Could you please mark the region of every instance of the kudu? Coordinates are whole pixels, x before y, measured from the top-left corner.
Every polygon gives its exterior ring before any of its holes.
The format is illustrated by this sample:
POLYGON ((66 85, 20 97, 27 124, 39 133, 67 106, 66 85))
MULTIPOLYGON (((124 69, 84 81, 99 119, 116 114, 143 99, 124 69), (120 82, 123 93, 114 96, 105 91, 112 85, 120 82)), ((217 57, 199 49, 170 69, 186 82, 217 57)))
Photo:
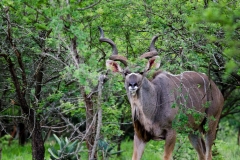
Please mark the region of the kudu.
POLYGON ((174 119, 180 110, 190 110, 202 116, 197 118, 186 112, 185 114, 188 118, 188 122, 185 126, 181 126, 181 128, 189 128, 192 130, 188 133, 190 142, 196 150, 200 160, 212 160, 212 153, 211 149, 216 136, 216 131, 223 105, 224 101, 222 94, 214 82, 208 78, 205 74, 189 71, 184 72, 178 75, 174 75, 167 72, 159 71, 155 73, 151 80, 147 79, 146 74, 148 71, 154 67, 159 67, 157 52, 155 46, 155 42, 158 36, 154 36, 150 45, 150 52, 145 53, 139 57, 148 59, 146 67, 142 69, 142 72, 131 72, 125 57, 118 55, 117 48, 113 41, 104 37, 103 31, 99 26, 100 34, 100 41, 109 43, 112 47, 112 54, 105 64, 114 72, 118 72, 122 74, 125 80, 125 86, 128 98, 131 105, 132 117, 135 132, 134 137, 134 148, 132 160, 139 160, 143 153, 145 145, 149 140, 165 140, 164 153, 164 160, 168 160, 171 159, 176 140, 176 128, 173 128, 173 123, 174 119), (124 70, 116 61, 120 61, 124 64, 125 68, 124 70), (206 138, 202 138, 204 134, 206 138))

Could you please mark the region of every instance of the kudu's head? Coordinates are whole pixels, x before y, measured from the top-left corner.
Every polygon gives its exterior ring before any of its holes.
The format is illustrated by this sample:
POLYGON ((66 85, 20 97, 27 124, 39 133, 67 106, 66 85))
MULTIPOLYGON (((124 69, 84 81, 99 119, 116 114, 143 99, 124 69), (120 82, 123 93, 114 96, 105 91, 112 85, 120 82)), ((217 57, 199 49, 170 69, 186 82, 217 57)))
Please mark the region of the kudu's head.
POLYGON ((155 41, 157 40, 158 36, 154 36, 152 39, 150 46, 150 51, 145 53, 140 56, 140 60, 145 58, 149 60, 148 61, 145 67, 141 67, 138 65, 128 66, 127 58, 118 54, 118 51, 116 46, 114 42, 110 39, 105 38, 103 30, 99 27, 100 33, 101 35, 99 40, 102 42, 106 42, 110 44, 112 47, 112 54, 106 62, 106 64, 107 68, 108 68, 114 72, 117 72, 122 74, 125 79, 125 87, 127 91, 130 95, 134 96, 140 88, 142 84, 143 79, 145 78, 146 74, 150 69, 155 68, 159 68, 160 64, 159 59, 160 61, 160 58, 154 45, 155 45, 155 41), (117 61, 121 62, 124 66, 124 68, 121 67, 116 61, 117 61))

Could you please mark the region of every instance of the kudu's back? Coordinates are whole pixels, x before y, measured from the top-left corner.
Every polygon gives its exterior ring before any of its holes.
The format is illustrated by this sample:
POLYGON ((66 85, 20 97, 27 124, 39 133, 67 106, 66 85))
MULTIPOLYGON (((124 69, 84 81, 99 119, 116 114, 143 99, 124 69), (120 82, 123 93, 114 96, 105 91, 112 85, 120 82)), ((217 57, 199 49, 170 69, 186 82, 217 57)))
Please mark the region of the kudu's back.
MULTIPOLYGON (((159 121, 161 124, 162 116, 167 117, 171 117, 170 121, 173 121, 173 118, 175 118, 176 122, 181 122, 178 124, 182 124, 180 118, 178 119, 176 118, 176 114, 185 114, 188 118, 188 123, 185 127, 189 127, 195 131, 199 129, 199 131, 203 132, 203 126, 208 118, 214 120, 218 121, 221 113, 224 101, 223 97, 220 91, 214 82, 208 78, 205 74, 189 71, 188 71, 178 75, 173 75, 167 72, 163 72, 157 75, 152 81, 155 86, 158 93, 158 102, 159 106, 156 113, 160 115, 156 115, 155 122, 159 121), (178 110, 176 113, 176 109, 178 110)), ((204 128, 211 128, 211 125, 204 128)), ((183 128, 183 125, 178 127, 183 128)))

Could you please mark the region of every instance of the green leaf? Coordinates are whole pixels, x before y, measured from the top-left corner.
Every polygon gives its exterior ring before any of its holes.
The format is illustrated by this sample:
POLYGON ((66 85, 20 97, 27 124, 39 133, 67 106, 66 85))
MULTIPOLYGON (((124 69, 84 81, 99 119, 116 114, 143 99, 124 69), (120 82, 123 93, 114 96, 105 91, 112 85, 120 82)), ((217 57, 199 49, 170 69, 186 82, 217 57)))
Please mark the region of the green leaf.
POLYGON ((52 150, 51 148, 48 148, 48 152, 52 155, 51 156, 57 159, 59 159, 59 157, 57 155, 56 151, 52 151, 55 149, 52 150))
POLYGON ((66 149, 67 153, 72 153, 78 150, 75 149, 77 149, 78 141, 77 140, 73 142, 68 145, 66 149))
POLYGON ((56 136, 58 135, 53 134, 54 137, 58 144, 61 145, 61 140, 56 136))
POLYGON ((69 143, 69 141, 67 137, 65 137, 65 140, 67 146, 69 143))

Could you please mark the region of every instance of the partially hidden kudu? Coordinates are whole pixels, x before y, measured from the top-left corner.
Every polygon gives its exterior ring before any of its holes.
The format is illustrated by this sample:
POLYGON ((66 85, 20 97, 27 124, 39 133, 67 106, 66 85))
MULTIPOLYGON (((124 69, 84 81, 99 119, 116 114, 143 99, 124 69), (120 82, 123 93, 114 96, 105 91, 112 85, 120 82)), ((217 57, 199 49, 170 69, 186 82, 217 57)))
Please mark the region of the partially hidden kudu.
POLYGON ((190 110, 201 115, 198 119, 187 112, 188 123, 180 128, 190 128, 191 130, 188 134, 190 142, 196 150, 200 160, 212 160, 212 146, 216 136, 216 131, 218 124, 224 101, 224 99, 220 91, 214 82, 208 78, 205 74, 189 71, 184 72, 178 75, 174 75, 163 71, 158 71, 153 75, 152 80, 147 79, 146 75, 149 70, 160 65, 158 61, 159 58, 158 53, 155 47, 155 42, 158 37, 154 36, 150 45, 150 51, 141 55, 140 58, 146 58, 148 61, 145 68, 142 68, 142 72, 131 72, 130 69, 135 69, 128 67, 127 58, 118 54, 117 48, 114 42, 110 39, 105 38, 103 30, 99 26, 100 34, 100 42, 106 42, 112 46, 112 54, 106 62, 107 67, 114 72, 118 72, 122 74, 125 80, 125 86, 128 98, 131 105, 132 117, 135 132, 134 137, 134 149, 132 157, 132 160, 139 160, 143 153, 145 145, 149 140, 165 140, 164 153, 164 160, 170 160, 173 152, 176 140, 176 128, 173 128, 173 122, 180 109, 190 110), (118 61, 124 64, 125 68, 124 69, 115 61, 118 61), (204 134, 206 138, 202 138, 204 134))

